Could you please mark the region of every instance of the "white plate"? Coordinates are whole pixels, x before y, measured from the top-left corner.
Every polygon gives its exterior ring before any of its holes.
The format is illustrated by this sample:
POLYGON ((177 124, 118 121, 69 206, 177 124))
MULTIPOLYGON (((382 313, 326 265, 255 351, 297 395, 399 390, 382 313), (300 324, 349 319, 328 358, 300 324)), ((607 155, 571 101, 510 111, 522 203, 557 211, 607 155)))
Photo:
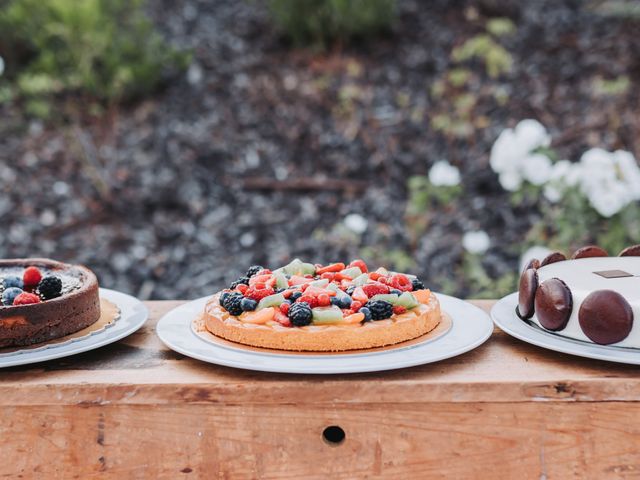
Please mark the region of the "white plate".
POLYGON ((436 293, 443 309, 452 319, 452 328, 440 337, 407 346, 399 345, 397 349, 330 354, 276 353, 269 351, 245 350, 239 347, 214 344, 203 339, 191 330, 191 322, 202 312, 206 302, 211 297, 204 297, 182 305, 167 313, 157 324, 156 330, 161 340, 170 348, 184 355, 210 363, 243 369, 280 373, 325 374, 356 373, 389 370, 425 364, 456 356, 476 348, 487 340, 492 333, 493 325, 488 315, 477 307, 456 298, 436 293))
POLYGON ((148 310, 141 301, 129 295, 109 289, 99 288, 100 297, 117 305, 120 310, 119 318, 113 323, 100 330, 82 337, 75 338, 59 344, 45 344, 40 347, 33 347, 0 354, 0 368, 28 364, 65 357, 95 349, 119 340, 131 334, 137 330, 144 324, 148 317, 148 310))
POLYGON ((491 317, 497 326, 510 335, 531 344, 556 351, 583 357, 621 363, 640 365, 640 350, 621 347, 599 345, 572 339, 548 332, 533 323, 521 320, 516 314, 515 310, 518 303, 518 293, 516 292, 503 298, 495 304, 491 311, 491 317))

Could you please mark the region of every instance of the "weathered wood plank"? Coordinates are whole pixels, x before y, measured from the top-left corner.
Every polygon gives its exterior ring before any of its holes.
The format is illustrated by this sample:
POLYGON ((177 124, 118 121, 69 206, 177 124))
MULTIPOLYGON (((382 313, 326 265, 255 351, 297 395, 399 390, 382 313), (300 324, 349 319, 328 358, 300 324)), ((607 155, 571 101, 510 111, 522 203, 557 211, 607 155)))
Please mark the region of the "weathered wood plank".
POLYGON ((13 407, 0 410, 3 460, 0 464, 0 476, 54 478, 199 478, 268 479, 435 478, 626 478, 638 475, 640 467, 640 404, 636 403, 505 403, 349 404, 339 403, 321 406, 299 402, 276 405, 160 405, 150 408, 141 405, 37 406, 13 407), (344 443, 331 447, 322 438, 323 428, 337 424, 347 433, 344 443))

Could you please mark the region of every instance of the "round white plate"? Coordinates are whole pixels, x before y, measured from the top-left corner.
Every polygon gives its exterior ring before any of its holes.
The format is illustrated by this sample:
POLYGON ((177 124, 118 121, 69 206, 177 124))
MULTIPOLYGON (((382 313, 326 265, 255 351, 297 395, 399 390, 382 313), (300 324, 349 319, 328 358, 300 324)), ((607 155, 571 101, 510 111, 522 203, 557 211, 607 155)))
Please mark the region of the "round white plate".
POLYGON ((518 293, 516 292, 505 297, 498 301, 491 310, 491 317, 497 326, 510 335, 531 344, 556 351, 583 357, 622 363, 640 365, 640 351, 631 348, 599 345, 572 339, 548 332, 530 322, 523 321, 516 315, 515 310, 518 303, 518 293))
POLYGON ((399 345, 397 349, 316 355, 312 353, 274 353, 270 351, 244 350, 241 346, 219 345, 205 340, 192 331, 191 322, 203 311, 206 301, 211 297, 204 297, 182 305, 167 313, 157 324, 156 330, 161 340, 170 348, 184 355, 210 363, 243 369, 278 373, 327 374, 356 373, 389 370, 425 364, 456 356, 476 348, 487 340, 492 333, 493 325, 488 315, 479 308, 456 298, 436 293, 443 311, 452 318, 452 328, 441 336, 424 342, 405 346, 399 345))
POLYGON ((100 297, 117 305, 120 310, 119 319, 104 328, 86 336, 75 338, 59 344, 45 344, 40 347, 32 348, 26 348, 5 353, 0 353, 0 368, 28 364, 65 357, 95 349, 119 340, 131 334, 140 328, 148 318, 148 310, 142 302, 129 295, 109 289, 99 288, 100 297))

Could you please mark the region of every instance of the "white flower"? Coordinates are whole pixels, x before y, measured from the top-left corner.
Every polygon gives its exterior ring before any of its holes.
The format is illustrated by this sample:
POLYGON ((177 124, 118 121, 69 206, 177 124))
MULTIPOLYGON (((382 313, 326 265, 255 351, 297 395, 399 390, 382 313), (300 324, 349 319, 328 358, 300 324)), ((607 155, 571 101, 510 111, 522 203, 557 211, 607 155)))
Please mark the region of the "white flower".
POLYGON ((543 185, 545 183, 552 177, 553 166, 551 160, 545 155, 537 153, 528 156, 523 161, 523 175, 524 179, 537 186, 543 185))
POLYGON ((463 235, 462 242, 463 247, 471 254, 482 254, 486 252, 490 246, 490 239, 488 235, 485 231, 479 230, 481 231, 473 231, 467 232, 463 235))
POLYGON ((520 258, 520 270, 521 272, 531 259, 536 259, 541 260, 545 258, 552 251, 546 247, 542 246, 532 246, 522 254, 520 258))
POLYGON ((557 203, 562 199, 563 195, 562 190, 553 184, 550 183, 545 186, 543 190, 543 194, 547 200, 553 203, 557 203))
POLYGON ((438 161, 433 165, 429 171, 428 177, 431 184, 435 186, 457 186, 460 182, 460 173, 458 168, 449 164, 447 161, 438 161))
POLYGON ((523 180, 527 180, 537 185, 541 185, 549 179, 551 167, 551 161, 545 156, 541 154, 531 154, 535 150, 549 145, 551 139, 544 126, 535 120, 528 119, 519 122, 515 129, 505 129, 499 136, 492 147, 490 155, 490 166, 498 174, 501 185, 508 191, 516 191, 521 187, 523 180))
POLYGON ((344 219, 344 224, 347 228, 355 233, 360 234, 364 233, 366 230, 368 225, 368 221, 360 214, 353 213, 347 215, 344 219))
POLYGON ((515 129, 515 134, 523 149, 525 149, 529 152, 541 147, 545 147, 549 146, 551 142, 551 138, 543 125, 538 121, 531 119, 526 119, 519 122, 515 129))
POLYGON ((3 58, 0 55, 0 76, 2 75, 4 71, 5 65, 3 58))
POLYGON ((499 177, 499 181, 501 185, 505 190, 514 192, 518 190, 522 184, 523 180, 519 172, 517 171, 508 171, 500 174, 499 177))
POLYGON ((616 214, 630 203, 640 198, 640 174, 636 161, 630 153, 622 151, 611 153, 599 148, 593 148, 583 154, 580 161, 582 172, 580 176, 580 187, 594 209, 601 215, 608 218, 616 214))

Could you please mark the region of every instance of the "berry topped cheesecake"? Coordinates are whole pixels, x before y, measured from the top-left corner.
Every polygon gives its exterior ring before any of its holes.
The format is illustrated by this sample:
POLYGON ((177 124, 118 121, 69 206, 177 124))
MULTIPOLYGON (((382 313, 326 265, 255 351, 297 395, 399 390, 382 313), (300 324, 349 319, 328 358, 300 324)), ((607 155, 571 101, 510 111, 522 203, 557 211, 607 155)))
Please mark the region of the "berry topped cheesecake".
POLYGON ((347 265, 340 263, 324 265, 305 263, 297 259, 287 265, 272 271, 259 266, 252 266, 244 276, 232 283, 230 287, 215 295, 207 302, 204 313, 204 325, 209 332, 224 339, 251 346, 294 351, 341 351, 379 347, 395 344, 419 337, 431 331, 441 322, 442 316, 437 298, 415 276, 387 271, 384 267, 371 272, 362 260, 356 260, 347 265))
POLYGON ((0 260, 0 347, 24 346, 47 341, 74 333, 95 323, 100 317, 100 304, 97 278, 90 270, 82 266, 66 264, 46 259, 17 259, 13 260, 0 260))

